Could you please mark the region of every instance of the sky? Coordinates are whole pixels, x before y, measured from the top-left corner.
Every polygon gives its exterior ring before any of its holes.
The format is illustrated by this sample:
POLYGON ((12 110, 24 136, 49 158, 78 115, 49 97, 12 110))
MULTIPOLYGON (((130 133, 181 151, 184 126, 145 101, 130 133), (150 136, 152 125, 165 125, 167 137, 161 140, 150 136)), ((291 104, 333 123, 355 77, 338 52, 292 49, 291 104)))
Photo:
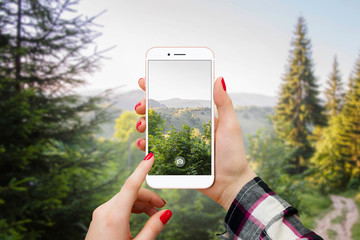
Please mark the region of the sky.
POLYGON ((149 61, 149 98, 159 101, 160 100, 168 100, 173 98, 177 98, 191 100, 206 100, 211 101, 211 79, 212 65, 211 61, 203 61, 199 60, 193 61, 153 61, 149 61))
POLYGON ((296 23, 299 16, 304 16, 308 29, 308 36, 311 40, 315 75, 322 91, 331 71, 334 55, 337 56, 343 81, 347 83, 355 62, 360 57, 360 29, 358 25, 360 21, 360 1, 356 0, 319 0, 315 1, 305 0, 280 0, 276 1, 262 0, 180 0, 83 0, 77 7, 78 13, 90 16, 96 15, 104 10, 107 11, 97 19, 96 23, 102 26, 97 29, 103 35, 96 40, 99 49, 104 49, 116 46, 105 54, 109 59, 104 60, 101 65, 101 70, 90 76, 85 76, 89 84, 78 89, 79 91, 119 87, 124 92, 135 89, 139 89, 137 83, 139 78, 145 76, 145 54, 148 49, 155 46, 205 46, 211 48, 215 55, 215 75, 224 77, 228 92, 242 92, 263 94, 273 96, 277 95, 289 56, 296 23))

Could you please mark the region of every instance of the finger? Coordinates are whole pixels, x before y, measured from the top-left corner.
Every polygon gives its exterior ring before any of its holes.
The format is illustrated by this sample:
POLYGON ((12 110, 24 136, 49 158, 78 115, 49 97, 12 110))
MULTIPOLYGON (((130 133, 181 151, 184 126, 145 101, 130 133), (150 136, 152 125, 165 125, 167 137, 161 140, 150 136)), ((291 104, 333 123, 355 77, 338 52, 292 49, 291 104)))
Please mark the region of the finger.
POLYGON ((138 138, 136 141, 136 145, 139 150, 144 151, 145 151, 146 143, 146 142, 145 138, 138 138))
POLYGON ((119 209, 119 211, 123 211, 123 213, 130 215, 132 207, 137 197, 142 184, 144 182, 146 175, 150 170, 153 164, 154 160, 154 156, 151 151, 138 166, 132 174, 128 178, 124 184, 119 194, 118 195, 120 196, 116 198, 116 205, 119 209))
POLYGON ((232 127, 239 124, 238 123, 238 122, 236 114, 230 97, 226 91, 226 87, 224 79, 220 77, 216 79, 214 86, 214 101, 216 105, 218 113, 218 121, 219 125, 232 127))
POLYGON ((173 213, 169 210, 162 210, 155 214, 148 220, 143 228, 136 237, 135 239, 137 240, 141 239, 142 240, 154 240, 162 230, 163 229, 165 225, 171 217, 173 213))
POLYGON ((144 213, 151 217, 153 215, 159 211, 159 210, 154 207, 153 207, 148 204, 144 202, 138 201, 137 199, 134 204, 132 209, 131 212, 137 214, 144 213))
POLYGON ((141 117, 141 119, 140 117, 136 124, 136 128, 138 132, 143 133, 146 129, 146 122, 145 117, 141 117))
POLYGON ((140 201, 147 203, 150 205, 154 207, 160 208, 165 206, 166 202, 157 194, 156 193, 144 188, 141 188, 138 193, 138 195, 137 200, 140 201))
POLYGON ((134 110, 135 108, 136 113, 140 115, 144 115, 146 110, 146 101, 144 97, 143 99, 142 99, 136 104, 134 110))
POLYGON ((146 82, 144 78, 140 78, 138 82, 138 86, 139 85, 141 89, 145 91, 146 89, 146 82))
POLYGON ((214 119, 214 133, 216 131, 218 124, 218 117, 215 116, 214 119))

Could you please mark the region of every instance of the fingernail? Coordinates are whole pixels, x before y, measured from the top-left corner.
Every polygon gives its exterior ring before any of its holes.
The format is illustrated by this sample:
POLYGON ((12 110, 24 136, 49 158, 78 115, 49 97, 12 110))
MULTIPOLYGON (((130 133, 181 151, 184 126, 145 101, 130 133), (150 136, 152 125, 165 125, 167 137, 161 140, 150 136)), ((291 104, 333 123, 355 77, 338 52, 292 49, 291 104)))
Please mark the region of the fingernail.
POLYGON ((162 200, 164 203, 165 205, 166 203, 166 202, 163 198, 162 200))
POLYGON ((139 83, 142 78, 139 78, 138 83, 139 83))
POLYGON ((136 143, 139 148, 140 146, 141 140, 138 140, 136 143))
POLYGON ((148 153, 144 159, 144 161, 151 159, 153 157, 153 153, 151 152, 149 153, 148 153))
POLYGON ((170 210, 166 210, 160 217, 160 219, 164 225, 168 222, 172 215, 172 212, 170 210))
POLYGON ((138 121, 136 125, 136 129, 138 130, 138 128, 141 124, 141 121, 138 121))
POLYGON ((221 81, 224 91, 226 91, 226 85, 223 77, 221 80, 221 81))
POLYGON ((134 109, 136 110, 137 107, 141 105, 141 102, 140 102, 138 103, 137 103, 134 109))

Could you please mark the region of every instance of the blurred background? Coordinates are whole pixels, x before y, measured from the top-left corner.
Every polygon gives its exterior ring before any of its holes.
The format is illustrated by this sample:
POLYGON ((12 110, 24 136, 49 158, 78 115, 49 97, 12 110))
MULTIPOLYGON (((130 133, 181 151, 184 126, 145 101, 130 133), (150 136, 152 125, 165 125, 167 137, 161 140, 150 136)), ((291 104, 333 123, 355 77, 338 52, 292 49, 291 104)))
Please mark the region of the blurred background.
MULTIPOLYGON (((145 135, 137 132, 135 126, 139 116, 135 114, 134 107, 144 95, 137 85, 138 78, 145 76, 145 52, 153 46, 207 46, 215 52, 215 76, 223 76, 241 125, 248 159, 256 172, 273 190, 299 210, 303 224, 327 239, 339 239, 346 235, 360 240, 360 223, 358 215, 360 199, 360 31, 358 27, 360 3, 354 0, 344 1, 237 1, 231 0, 167 1, 163 0, 145 1, 76 1, 4 0, 0 5, 0 239, 80 239, 85 237, 93 210, 114 195, 144 156, 143 152, 137 150, 135 140, 145 135)), ((167 201, 166 208, 171 209, 174 215, 157 239, 217 239, 215 234, 224 232, 223 222, 226 212, 221 207, 195 190, 154 190, 167 201)), ((135 215, 130 219, 133 237, 141 229, 148 217, 144 215, 135 215)))

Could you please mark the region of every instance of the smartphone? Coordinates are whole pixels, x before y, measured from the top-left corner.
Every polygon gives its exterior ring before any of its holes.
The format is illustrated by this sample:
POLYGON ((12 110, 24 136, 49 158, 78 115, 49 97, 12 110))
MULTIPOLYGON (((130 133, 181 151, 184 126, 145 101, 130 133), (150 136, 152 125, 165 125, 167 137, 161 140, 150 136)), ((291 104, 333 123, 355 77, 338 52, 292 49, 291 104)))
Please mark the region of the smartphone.
POLYGON ((187 188, 202 189, 210 187, 214 181, 214 113, 213 94, 214 72, 214 54, 209 48, 203 47, 155 47, 148 50, 146 54, 146 154, 153 152, 155 159, 153 166, 146 178, 147 184, 153 188, 187 188))

